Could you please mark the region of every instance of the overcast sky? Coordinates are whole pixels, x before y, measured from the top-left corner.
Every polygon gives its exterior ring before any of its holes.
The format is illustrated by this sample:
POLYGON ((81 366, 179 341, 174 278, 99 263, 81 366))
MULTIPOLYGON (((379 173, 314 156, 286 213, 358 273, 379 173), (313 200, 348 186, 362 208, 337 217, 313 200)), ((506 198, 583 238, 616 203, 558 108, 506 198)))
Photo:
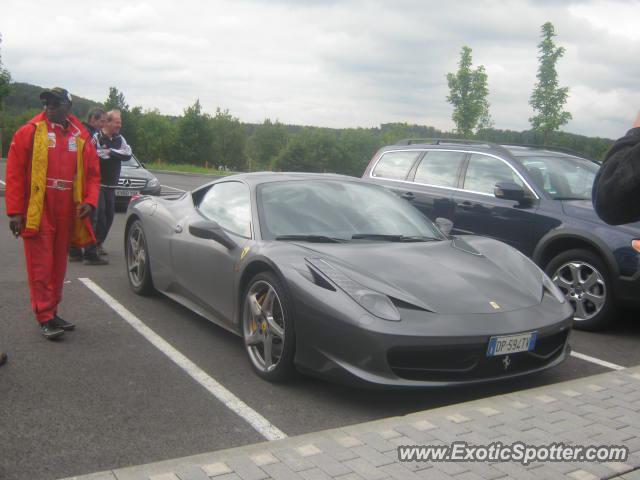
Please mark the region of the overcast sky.
POLYGON ((560 84, 571 88, 567 107, 574 119, 563 130, 580 134, 618 138, 629 128, 640 106, 640 1, 602 1, 522 0, 470 1, 390 0, 386 1, 280 0, 236 0, 222 1, 168 0, 91 2, 71 0, 56 4, 46 1, 2 0, 0 23, 2 61, 16 81, 67 88, 75 94, 103 102, 111 85, 123 91, 129 104, 158 109, 165 114, 179 114, 198 98, 210 114, 219 106, 246 122, 262 122, 266 117, 286 123, 334 127, 370 127, 389 122, 409 122, 452 130, 451 107, 447 102, 446 73, 456 71, 461 46, 471 46, 475 65, 484 64, 488 72, 491 112, 497 128, 521 130, 529 128, 528 119, 532 114, 528 101, 535 82, 540 27, 546 20, 555 24, 557 44, 567 49, 558 66, 560 84))

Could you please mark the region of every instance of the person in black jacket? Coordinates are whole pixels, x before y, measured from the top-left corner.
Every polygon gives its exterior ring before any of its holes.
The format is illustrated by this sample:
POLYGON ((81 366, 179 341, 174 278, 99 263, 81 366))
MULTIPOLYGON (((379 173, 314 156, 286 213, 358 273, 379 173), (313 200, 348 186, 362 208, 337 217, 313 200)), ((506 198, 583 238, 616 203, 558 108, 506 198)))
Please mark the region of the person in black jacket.
MULTIPOLYGON (((104 127, 106 123, 107 115, 105 111, 99 107, 97 107, 90 110, 87 117, 87 122, 83 122, 83 124, 88 130, 94 144, 97 144, 97 136, 104 127)), ((69 261, 82 261, 84 256, 83 249, 71 247, 69 251, 69 261)), ((96 211, 91 214, 94 228, 95 229, 96 211)))
POLYGON ((624 137, 617 140, 606 154, 604 162, 598 173, 594 182, 592 197, 595 210, 599 217, 608 224, 617 225, 640 221, 640 111, 634 124, 624 137))
POLYGON ((108 255, 102 246, 107 237, 112 224, 115 212, 115 190, 118 184, 121 168, 121 163, 130 159, 132 155, 132 150, 120 132, 122 124, 120 110, 107 111, 107 121, 105 127, 97 136, 97 149, 100 160, 101 184, 100 196, 96 219, 96 236, 97 244, 86 249, 84 263, 90 265, 102 265, 109 262, 102 257, 108 255))

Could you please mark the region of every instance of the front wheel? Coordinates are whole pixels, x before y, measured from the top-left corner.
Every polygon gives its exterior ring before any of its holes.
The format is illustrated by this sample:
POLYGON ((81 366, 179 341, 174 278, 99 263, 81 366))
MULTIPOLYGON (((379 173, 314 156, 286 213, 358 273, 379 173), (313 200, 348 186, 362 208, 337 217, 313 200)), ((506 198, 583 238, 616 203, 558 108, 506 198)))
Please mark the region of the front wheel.
POLYGON ((288 380, 295 376, 294 356, 295 346, 295 334, 291 308, 287 293, 276 276, 269 272, 263 272, 256 275, 249 283, 244 295, 242 314, 243 337, 247 354, 252 368, 259 376, 268 381, 277 382, 288 380))
POLYGON ((135 220, 129 228, 126 239, 125 251, 128 281, 134 292, 140 295, 150 295, 154 290, 151 275, 148 249, 145 235, 141 220, 135 220))
POLYGON ((612 283, 608 269, 599 256, 588 250, 580 249, 573 249, 561 253, 552 259, 547 265, 545 270, 554 283, 558 286, 574 309, 574 327, 578 329, 592 331, 602 330, 612 322, 615 312, 612 288, 612 283))

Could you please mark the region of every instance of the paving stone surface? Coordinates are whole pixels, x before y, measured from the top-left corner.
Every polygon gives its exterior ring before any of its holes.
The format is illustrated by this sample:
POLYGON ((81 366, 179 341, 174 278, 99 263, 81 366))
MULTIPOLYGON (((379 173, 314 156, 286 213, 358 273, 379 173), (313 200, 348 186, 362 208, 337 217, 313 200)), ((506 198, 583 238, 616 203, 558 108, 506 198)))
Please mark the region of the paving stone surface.
POLYGON ((342 428, 188 457, 71 478, 66 480, 345 480, 429 479, 456 480, 539 479, 595 480, 599 479, 640 480, 640 366, 547 386, 342 428), (408 461, 400 461, 400 446, 451 446, 455 442, 466 442, 468 448, 476 448, 479 455, 495 442, 502 443, 497 448, 511 448, 522 443, 521 448, 558 444, 587 447, 618 446, 629 449, 627 457, 618 461, 590 461, 583 459, 555 463, 538 459, 534 462, 502 461, 490 458, 480 461, 465 457, 463 461, 437 461, 433 458, 408 461))

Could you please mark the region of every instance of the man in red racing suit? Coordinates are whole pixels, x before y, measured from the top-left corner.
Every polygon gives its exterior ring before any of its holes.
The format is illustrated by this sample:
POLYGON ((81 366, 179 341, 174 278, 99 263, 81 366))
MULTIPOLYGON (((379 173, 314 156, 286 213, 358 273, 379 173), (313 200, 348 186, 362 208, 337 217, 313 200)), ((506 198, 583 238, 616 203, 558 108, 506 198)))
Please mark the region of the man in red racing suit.
POLYGON ((71 114, 71 97, 65 89, 55 88, 44 92, 40 95, 45 111, 35 117, 17 131, 10 146, 7 162, 5 198, 7 214, 10 218, 10 227, 15 236, 23 237, 32 308, 43 334, 47 339, 53 339, 74 328, 73 324, 64 320, 57 315, 57 309, 62 297, 62 291, 67 265, 67 253, 70 246, 82 247, 96 242, 89 218, 90 213, 96 208, 100 185, 99 163, 96 150, 87 131, 79 120, 71 114))

